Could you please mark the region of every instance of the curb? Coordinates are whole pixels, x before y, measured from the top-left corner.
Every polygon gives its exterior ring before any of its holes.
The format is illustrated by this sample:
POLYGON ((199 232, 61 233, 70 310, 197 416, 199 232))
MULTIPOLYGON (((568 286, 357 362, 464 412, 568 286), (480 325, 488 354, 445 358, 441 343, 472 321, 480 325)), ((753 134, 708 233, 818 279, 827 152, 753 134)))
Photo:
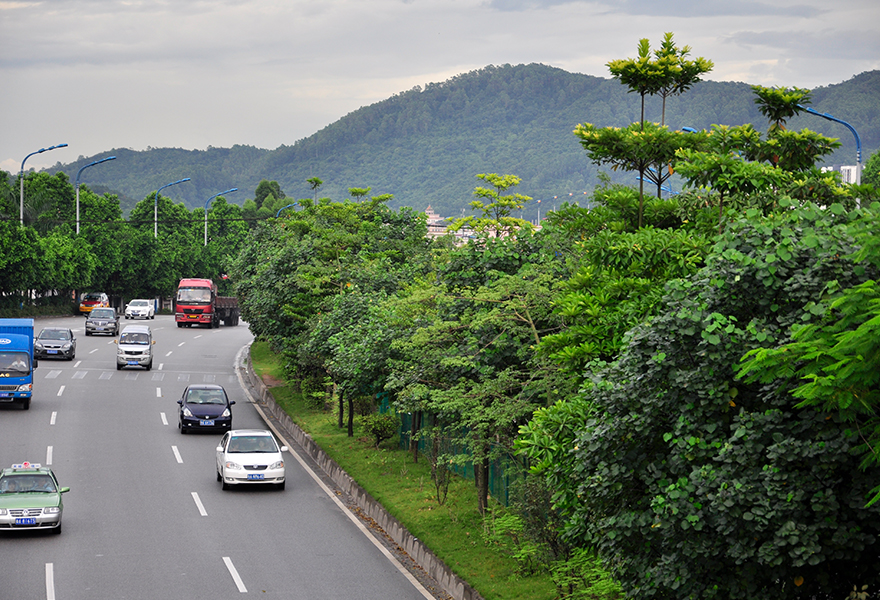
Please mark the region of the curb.
POLYGON ((306 453, 324 472, 342 492, 347 494, 363 513, 375 521, 393 541, 397 544, 430 576, 451 596, 456 600, 484 600, 475 590, 458 576, 415 537, 377 501, 359 485, 334 461, 325 453, 311 437, 292 421, 288 414, 278 406, 268 388, 253 370, 248 347, 244 372, 248 382, 256 392, 260 400, 272 415, 287 431, 306 453))

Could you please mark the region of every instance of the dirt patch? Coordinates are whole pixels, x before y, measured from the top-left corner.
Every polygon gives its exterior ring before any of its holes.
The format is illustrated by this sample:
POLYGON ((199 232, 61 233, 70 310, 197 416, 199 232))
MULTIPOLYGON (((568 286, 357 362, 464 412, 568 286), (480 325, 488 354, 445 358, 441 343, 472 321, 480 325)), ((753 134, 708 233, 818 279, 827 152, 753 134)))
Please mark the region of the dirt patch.
POLYGON ((286 381, 272 377, 271 375, 266 374, 261 376, 261 378, 265 385, 270 388, 282 386, 286 385, 286 381))

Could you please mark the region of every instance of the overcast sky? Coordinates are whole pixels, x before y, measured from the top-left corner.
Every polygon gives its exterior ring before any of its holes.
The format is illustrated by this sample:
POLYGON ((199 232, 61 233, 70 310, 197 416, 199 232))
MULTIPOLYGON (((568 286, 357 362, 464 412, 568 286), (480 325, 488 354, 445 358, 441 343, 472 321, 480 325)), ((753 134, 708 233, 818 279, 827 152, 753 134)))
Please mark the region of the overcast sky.
POLYGON ((707 79, 777 86, 812 88, 842 82, 861 72, 880 68, 880 0, 91 0, 0 0, 0 169, 17 174, 27 153, 61 143, 70 146, 30 157, 25 168, 41 168, 118 148, 174 147, 192 149, 249 145, 270 149, 302 139, 355 110, 412 88, 490 65, 540 63, 575 72, 608 78, 607 61, 635 56, 638 39, 647 37, 656 48, 667 30, 675 33, 675 42, 716 63, 707 79))

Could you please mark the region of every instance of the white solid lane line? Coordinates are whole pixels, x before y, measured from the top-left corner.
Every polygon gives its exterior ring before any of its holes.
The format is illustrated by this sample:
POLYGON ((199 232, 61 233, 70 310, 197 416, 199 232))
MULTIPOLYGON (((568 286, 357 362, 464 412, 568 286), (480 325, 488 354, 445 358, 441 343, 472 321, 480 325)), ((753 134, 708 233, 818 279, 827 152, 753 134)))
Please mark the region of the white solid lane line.
POLYGON ((191 492, 192 496, 201 516, 207 516, 207 513, 197 493, 198 492, 191 492))
POLYGON ((242 580, 229 557, 223 557, 223 560, 235 583, 240 593, 246 593, 247 590, 242 580))
POLYGON ((45 576, 46 594, 47 600, 55 600, 54 575, 54 567, 53 563, 45 563, 45 576))
POLYGON ((50 425, 55 425, 57 416, 57 411, 53 411, 50 418, 50 425))
POLYGON ((178 450, 177 446, 171 446, 173 452, 176 459, 178 463, 183 463, 182 457, 181 456, 178 450))
POLYGON ((61 385, 57 394, 58 397, 62 396, 65 387, 63 384, 62 387, 61 385))
POLYGON ((162 396, 161 389, 162 388, 158 387, 156 389, 156 395, 157 397, 161 397, 162 396))

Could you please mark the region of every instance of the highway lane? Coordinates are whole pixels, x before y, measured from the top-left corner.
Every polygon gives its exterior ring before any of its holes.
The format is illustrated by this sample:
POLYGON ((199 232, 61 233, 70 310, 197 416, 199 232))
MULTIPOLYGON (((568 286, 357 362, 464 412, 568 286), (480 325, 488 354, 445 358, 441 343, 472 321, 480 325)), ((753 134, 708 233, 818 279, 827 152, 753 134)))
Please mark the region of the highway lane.
POLYGON ((39 319, 36 326, 62 325, 74 328, 78 344, 76 361, 40 360, 31 410, 0 409, 0 465, 27 460, 51 464, 63 485, 72 487, 64 497, 63 531, 59 536, 38 532, 0 532, 0 599, 48 598, 93 600, 103 598, 148 599, 165 598, 198 599, 239 597, 244 594, 293 599, 334 598, 418 599, 426 597, 387 560, 291 456, 286 459, 287 488, 283 491, 255 487, 222 491, 214 470, 214 450, 220 434, 180 434, 177 428, 177 400, 187 383, 221 383, 235 402, 234 428, 267 428, 239 384, 233 369, 236 353, 253 339, 245 325, 209 330, 176 327, 171 317, 161 316, 148 322, 156 340, 153 370, 116 370, 114 338, 84 335, 81 318, 39 319))

